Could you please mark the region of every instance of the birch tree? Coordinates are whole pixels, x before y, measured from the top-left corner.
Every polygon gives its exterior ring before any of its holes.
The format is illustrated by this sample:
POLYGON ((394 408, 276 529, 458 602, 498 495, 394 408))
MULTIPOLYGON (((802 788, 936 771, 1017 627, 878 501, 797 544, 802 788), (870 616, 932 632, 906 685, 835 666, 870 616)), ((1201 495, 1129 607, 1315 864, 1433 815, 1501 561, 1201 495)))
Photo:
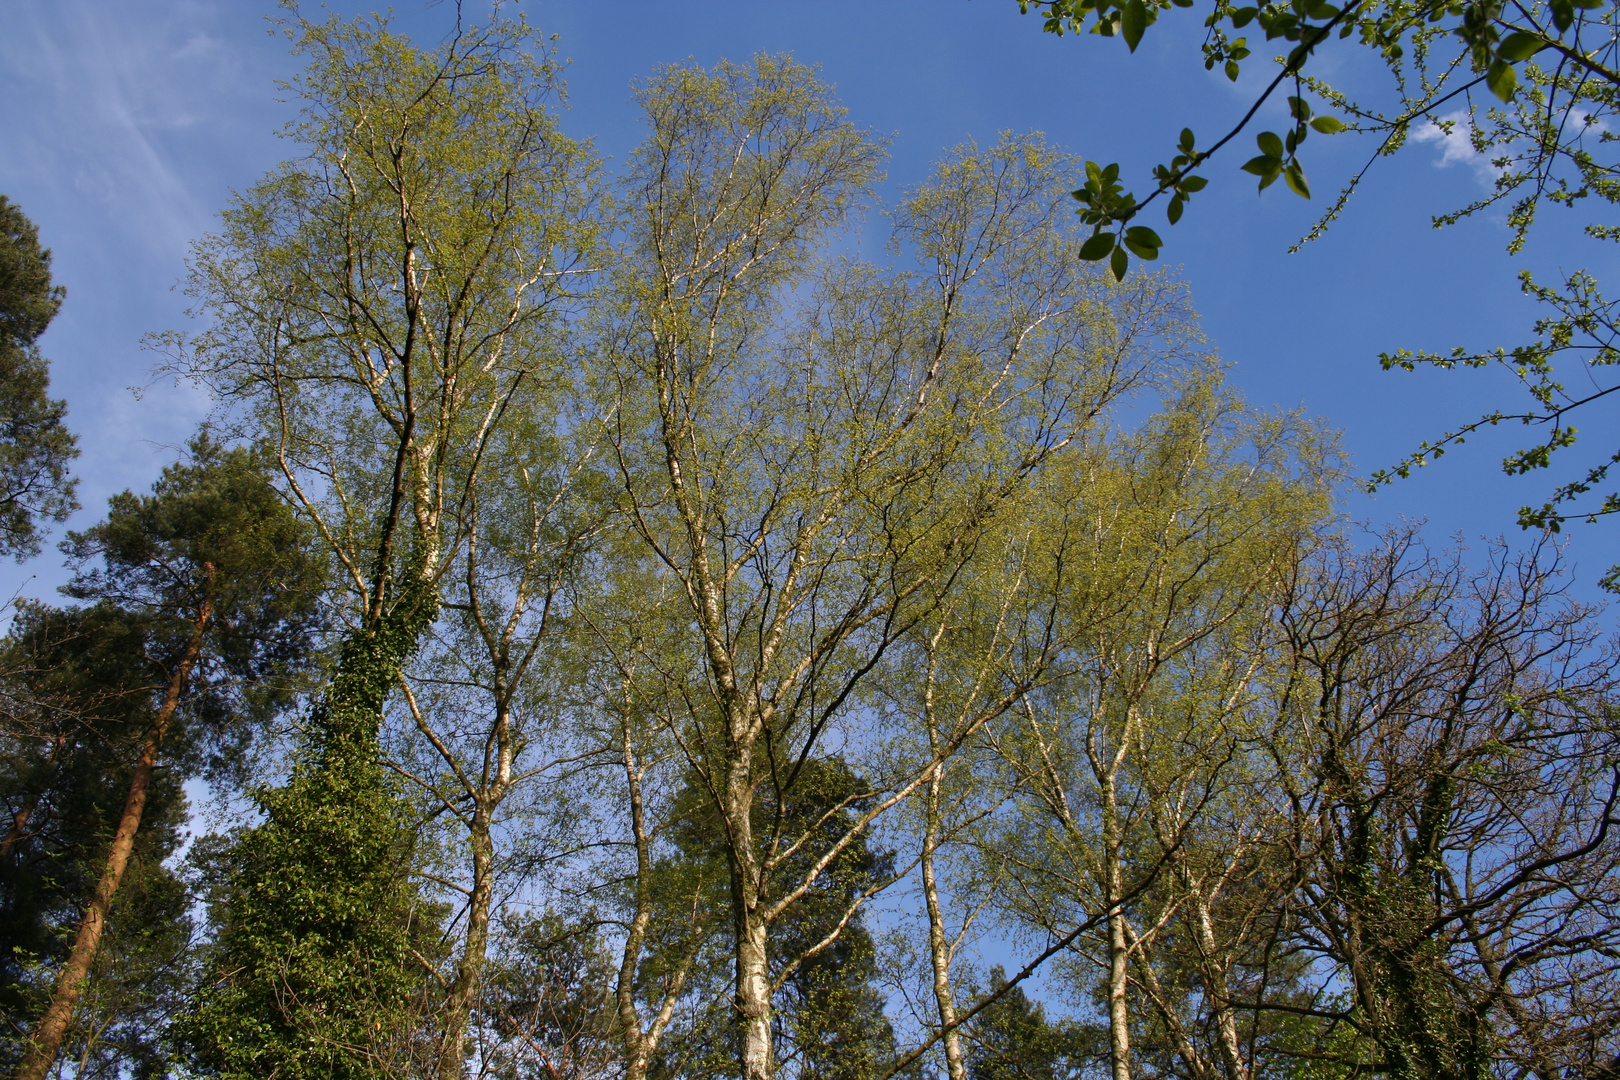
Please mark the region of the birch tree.
POLYGON ((561 800, 583 789, 569 780, 593 747, 565 722, 573 696, 556 684, 574 681, 584 665, 566 644, 576 596, 591 585, 581 566, 605 520, 605 502, 585 444, 560 437, 542 421, 556 419, 526 397, 523 415, 509 419, 486 453, 488 474, 465 501, 466 543, 444 592, 446 613, 424 653, 402 676, 405 725, 394 760, 431 816, 446 815, 460 827, 445 840, 456 902, 454 955, 433 1019, 437 1029, 434 1073, 447 1080, 463 1075, 469 1022, 479 997, 494 919, 500 915, 496 892, 521 888, 526 878, 542 870, 548 846, 570 847, 573 841, 545 827, 549 818, 580 816, 561 811, 561 800))
POLYGON ((525 25, 497 17, 485 27, 463 25, 432 51, 419 49, 377 22, 293 22, 288 33, 310 63, 294 85, 306 108, 289 132, 307 151, 248 190, 225 211, 221 232, 195 248, 190 290, 212 325, 189 341, 174 339, 180 369, 206 382, 244 432, 269 439, 287 492, 325 542, 345 587, 345 631, 333 677, 311 719, 288 786, 260 797, 268 821, 243 837, 239 877, 219 891, 215 978, 187 1028, 199 1066, 228 1076, 307 1068, 321 1075, 376 1075, 399 1048, 392 1028, 418 974, 411 938, 428 917, 405 874, 412 862, 408 823, 378 764, 378 728, 402 668, 438 614, 442 585, 470 533, 468 510, 492 440, 508 416, 532 408, 530 392, 556 389, 557 349, 550 347, 589 242, 590 155, 558 131, 546 103, 559 85, 548 52, 525 25))
MULTIPOLYGON (((1064 658, 1065 676, 1023 698, 1020 724, 999 744, 1016 771, 1023 814, 1009 827, 1040 839, 1013 859, 1020 886, 1008 897, 1014 911, 1047 934, 1080 922, 1086 911, 1101 915, 1101 937, 1075 949, 1083 983, 1098 972, 1109 1041, 1109 1067, 1114 1080, 1130 1080, 1137 1057, 1130 1040, 1139 1020, 1132 967, 1176 911, 1149 903, 1154 879, 1179 862, 1187 832, 1208 799, 1216 773, 1233 762, 1233 719, 1256 693, 1252 685, 1265 660, 1268 607, 1326 512, 1332 461, 1296 419, 1247 416, 1235 401, 1206 383, 1192 386, 1180 401, 1107 460, 1078 477, 1087 518, 1075 543, 1073 581, 1064 598, 1069 617, 1081 623, 1064 658), (1155 826, 1166 843, 1154 851, 1155 826)), ((1184 1037, 1180 1047, 1194 1076, 1209 1071, 1198 1053, 1184 1037)), ((1152 997, 1152 968, 1140 970, 1152 997)))
POLYGON ((887 765, 860 797, 866 809, 801 872, 794 861, 810 840, 753 815, 764 791, 780 806, 829 738, 859 740, 858 698, 883 655, 951 594, 992 524, 1016 507, 1032 476, 1092 430, 1109 404, 1177 362, 1180 293, 1151 278, 1112 289, 1080 267, 1059 181, 1066 160, 1034 139, 1009 139, 989 150, 959 150, 896 213, 896 238, 921 264, 915 275, 853 263, 817 263, 818 248, 868 194, 880 163, 880 147, 846 120, 810 70, 766 56, 748 65, 666 69, 639 89, 652 133, 632 159, 622 198, 627 218, 621 295, 602 332, 611 391, 618 403, 607 438, 616 454, 630 526, 686 605, 692 646, 702 665, 677 734, 684 754, 714 808, 727 850, 740 1073, 750 1080, 774 1075, 773 997, 801 961, 834 945, 837 930, 773 971, 771 931, 857 836, 926 781, 936 756, 887 765))

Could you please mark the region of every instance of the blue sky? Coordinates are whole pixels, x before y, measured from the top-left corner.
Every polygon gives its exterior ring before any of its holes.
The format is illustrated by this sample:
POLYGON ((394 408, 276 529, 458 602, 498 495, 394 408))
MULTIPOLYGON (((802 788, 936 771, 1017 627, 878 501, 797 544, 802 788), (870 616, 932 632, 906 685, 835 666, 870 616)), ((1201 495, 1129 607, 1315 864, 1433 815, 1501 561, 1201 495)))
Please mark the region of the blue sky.
MULTIPOLYGON (((14 0, 0 7, 0 186, 39 226, 69 300, 42 344, 83 446, 81 526, 95 519, 112 492, 147 486, 203 417, 208 403, 190 388, 152 381, 154 357, 139 348, 143 333, 188 326, 178 284, 190 241, 210 229, 221 206, 296 148, 275 136, 294 108, 273 85, 296 70, 283 39, 267 31, 268 0, 14 0)), ((1235 382, 1255 404, 1303 408, 1341 431, 1354 468, 1364 474, 1393 463, 1418 442, 1493 405, 1519 405, 1519 394, 1497 375, 1381 373, 1376 353, 1401 347, 1481 347, 1526 341, 1536 309, 1519 296, 1514 275, 1522 266, 1548 277, 1582 267, 1611 278, 1615 255, 1578 235, 1585 213, 1550 212, 1522 257, 1505 255, 1506 228, 1486 217, 1436 232, 1429 219, 1485 192, 1489 171, 1455 140, 1422 140, 1378 166, 1337 227, 1296 256, 1286 251, 1373 147, 1353 136, 1311 138, 1304 158, 1317 198, 1308 204, 1277 186, 1260 195, 1237 167, 1250 153, 1245 142, 1209 167, 1212 182, 1173 229, 1151 220, 1168 242, 1164 262, 1178 267, 1235 382)), ((1116 40, 1044 36, 1013 0, 658 0, 531 0, 521 6, 571 61, 566 129, 619 161, 641 136, 628 84, 663 63, 785 52, 820 66, 856 122, 891 139, 890 192, 920 181, 942 149, 970 139, 989 143, 1002 129, 1035 130, 1086 158, 1121 162, 1136 185, 1188 124, 1205 144, 1224 131, 1252 98, 1261 65, 1236 86, 1201 69, 1197 19, 1183 12, 1154 28, 1134 57, 1116 40)), ((1497 466, 1523 430, 1480 440, 1373 499, 1349 492, 1345 508, 1357 519, 1427 518, 1434 540, 1517 534, 1512 510, 1546 492, 1548 476, 1508 480, 1497 466)), ((1620 557, 1620 528, 1576 526, 1570 553, 1585 584, 1620 557)), ((395 23, 423 44, 438 40, 452 24, 453 3, 399 0, 395 23)), ((1322 72, 1372 99, 1387 88, 1382 75, 1349 48, 1326 57, 1322 72)), ((0 588, 45 596, 62 577, 50 550, 32 565, 0 568, 0 588)), ((1620 433, 1596 414, 1583 419, 1592 449, 1610 447, 1620 433)), ((335 3, 341 14, 368 11, 369 4, 335 3)))

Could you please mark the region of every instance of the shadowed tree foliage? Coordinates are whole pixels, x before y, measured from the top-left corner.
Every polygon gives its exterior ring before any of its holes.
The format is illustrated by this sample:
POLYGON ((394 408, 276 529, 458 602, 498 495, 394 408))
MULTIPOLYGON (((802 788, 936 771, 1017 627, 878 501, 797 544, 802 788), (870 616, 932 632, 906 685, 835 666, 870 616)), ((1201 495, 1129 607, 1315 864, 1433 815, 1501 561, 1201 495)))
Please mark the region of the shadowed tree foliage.
POLYGON ((1620 1034, 1620 899, 1613 887, 1620 873, 1620 751, 1615 738, 1616 659, 1590 609, 1571 601, 1551 544, 1513 557, 1498 547, 1479 570, 1426 551, 1411 532, 1393 532, 1368 553, 1342 553, 1299 582, 1280 614, 1289 675, 1279 704, 1291 727, 1293 821, 1304 855, 1292 948, 1341 972, 1346 1001, 1318 1011, 1358 1037, 1338 1047, 1345 1069, 1364 1063, 1398 1080, 1479 1080, 1505 1074, 1555 1078, 1592 1075, 1613 1057, 1620 1034))
POLYGON ((477 1065, 497 1076, 543 1080, 583 1080, 619 1072, 617 1040, 613 1036, 612 961, 591 920, 569 919, 550 911, 539 918, 516 920, 505 927, 500 955, 487 967, 476 1024, 482 1037, 475 1052, 477 1065))
POLYGON ((105 625, 124 625, 117 643, 127 654, 114 666, 95 656, 64 657, 64 674, 80 666, 78 692, 58 698, 71 718, 94 714, 102 701, 116 701, 129 712, 121 748, 131 765, 121 814, 112 815, 118 799, 103 805, 109 821, 116 822, 92 890, 76 899, 83 905, 72 948, 57 971, 49 1005, 33 1028, 17 1076, 32 1079, 47 1073, 58 1052, 92 968, 155 787, 230 761, 260 723, 284 704, 291 693, 290 672, 307 654, 325 572, 309 552, 308 533, 267 481, 263 459, 247 449, 224 450, 204 433, 191 442, 191 462, 167 468, 150 495, 118 494, 102 524, 70 536, 66 546, 79 570, 64 592, 95 603, 91 618, 105 625), (106 678, 125 671, 128 675, 109 686, 106 678))
MULTIPOLYGON (((1086 1065, 1107 1062, 1106 1033, 1074 1022, 1048 1022, 1043 1004, 1030 999, 1019 985, 1005 992, 976 1016, 966 1029, 970 1048, 966 1056, 970 1080, 1063 1080, 1079 1074, 1086 1065)), ((991 992, 1000 991, 1006 984, 1006 972, 999 964, 991 970, 991 992)))
MULTIPOLYGON (((53 975, 68 958, 74 927, 103 867, 150 708, 144 634, 139 623, 110 605, 62 609, 34 605, 23 608, 3 646, 5 711, 0 744, 0 795, 5 801, 4 836, 0 838, 0 1068, 9 1074, 16 1068, 25 1045, 24 1035, 49 1003, 53 975)), ((161 862, 178 846, 185 807, 177 773, 166 770, 155 777, 147 798, 145 824, 132 849, 124 886, 111 913, 101 960, 93 972, 86 1012, 67 1032, 66 1047, 77 1058, 154 1058, 157 1028, 151 1013, 179 990, 179 968, 170 965, 155 977, 132 980, 131 963, 184 942, 190 929, 183 892, 161 862), (111 999, 121 999, 122 1008, 108 1008, 111 999)))
MULTIPOLYGON (((886 1072, 896 1056, 896 1039, 885 1013, 886 997, 874 983, 879 975, 875 943, 860 910, 844 923, 846 913, 864 892, 894 876, 893 856, 872 850, 867 835, 863 834, 839 854, 800 903, 787 911, 773 939, 778 971, 787 971, 778 1019, 786 1058, 797 1058, 797 1075, 804 1080, 873 1080, 886 1072)), ((859 776, 840 758, 805 761, 793 785, 766 807, 769 815, 781 814, 783 834, 815 838, 782 866, 790 879, 803 876, 845 833, 874 799, 859 776)))
POLYGON ((49 367, 35 345, 60 308, 66 290, 51 283, 49 250, 40 247, 36 228, 16 205, 0 194, 0 554, 13 554, 21 559, 39 552, 38 520, 62 522, 78 506, 67 466, 78 453, 74 437, 63 424, 67 403, 48 397, 49 367))

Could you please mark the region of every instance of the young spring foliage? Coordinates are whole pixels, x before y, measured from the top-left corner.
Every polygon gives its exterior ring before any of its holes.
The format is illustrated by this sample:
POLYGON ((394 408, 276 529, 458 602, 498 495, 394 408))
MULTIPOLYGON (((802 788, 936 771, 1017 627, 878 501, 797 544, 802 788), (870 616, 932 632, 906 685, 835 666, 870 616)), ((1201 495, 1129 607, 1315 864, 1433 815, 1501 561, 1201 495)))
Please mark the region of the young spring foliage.
POLYGON ((508 414, 526 416, 558 381, 551 334, 594 226, 587 215, 591 162, 583 147, 560 134, 545 104, 557 83, 544 46, 522 22, 496 17, 488 25, 463 27, 434 50, 421 50, 377 23, 293 21, 287 31, 311 62, 297 84, 306 109, 290 132, 308 151, 241 195, 224 216, 223 232, 197 245, 190 288, 213 325, 194 340, 170 339, 180 368, 218 392, 243 430, 268 441, 290 496, 326 543, 344 585, 347 630, 287 784, 257 796, 267 821, 242 835, 213 906, 218 929, 209 987, 182 1029, 197 1067, 223 1076, 382 1076, 408 1047, 408 1001, 423 976, 420 948, 434 921, 415 894, 410 816, 379 759, 378 727, 405 665, 438 615, 441 585, 465 542, 487 450, 508 414))

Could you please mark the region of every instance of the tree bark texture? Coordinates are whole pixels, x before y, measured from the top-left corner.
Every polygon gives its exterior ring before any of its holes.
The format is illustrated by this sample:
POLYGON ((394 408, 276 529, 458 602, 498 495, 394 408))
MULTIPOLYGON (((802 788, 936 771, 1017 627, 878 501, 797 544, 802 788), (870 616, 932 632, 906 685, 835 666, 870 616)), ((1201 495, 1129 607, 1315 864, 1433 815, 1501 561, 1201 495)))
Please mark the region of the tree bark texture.
POLYGON ((144 741, 122 813, 93 896, 80 921, 71 952, 58 975, 50 1003, 30 1037, 14 1077, 18 1080, 43 1080, 54 1063, 102 939, 106 922, 134 845, 159 754, 191 672, 201 652, 202 639, 211 615, 211 607, 206 602, 198 613, 191 638, 165 689, 165 696, 144 741))
POLYGON ((934 769, 926 789, 925 834, 921 865, 926 907, 929 921, 929 940, 933 977, 933 986, 941 1028, 949 1080, 966 1080, 966 1067, 949 979, 952 949, 945 930, 943 914, 938 895, 935 856, 940 840, 940 793, 945 766, 939 765, 934 769))

